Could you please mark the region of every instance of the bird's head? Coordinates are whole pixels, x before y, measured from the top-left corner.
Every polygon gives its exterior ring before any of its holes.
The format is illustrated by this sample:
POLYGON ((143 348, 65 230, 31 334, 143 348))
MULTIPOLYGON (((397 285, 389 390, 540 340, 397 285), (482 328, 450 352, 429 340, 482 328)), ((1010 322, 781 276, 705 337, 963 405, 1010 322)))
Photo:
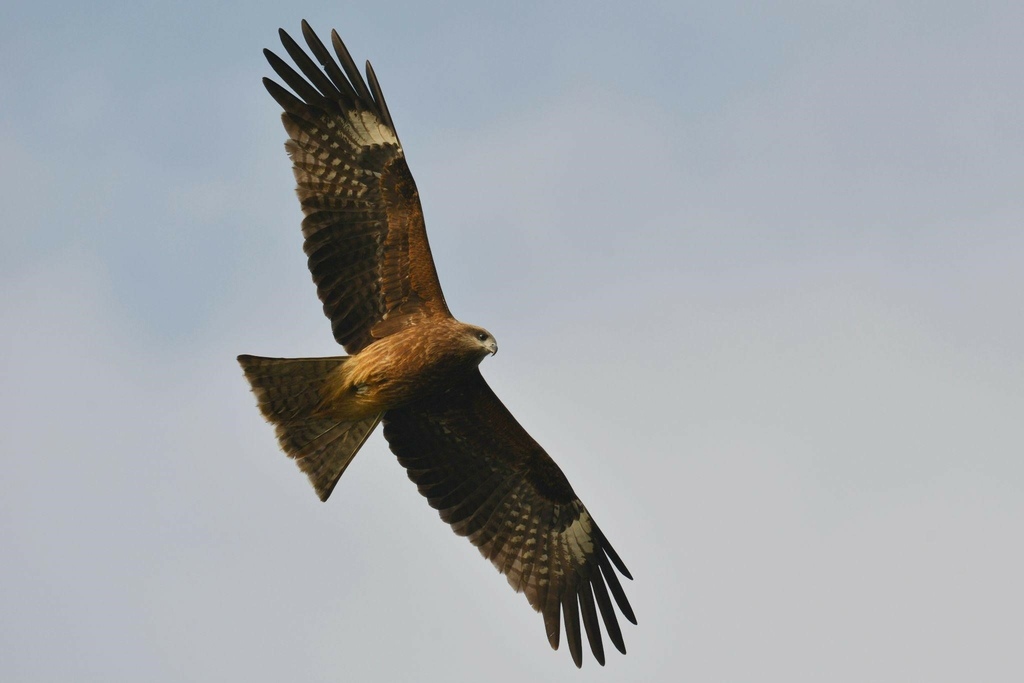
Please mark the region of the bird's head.
POLYGON ((491 333, 480 327, 469 325, 465 325, 464 332, 468 344, 478 353, 481 360, 488 354, 492 355, 496 354, 498 349, 496 341, 491 333))

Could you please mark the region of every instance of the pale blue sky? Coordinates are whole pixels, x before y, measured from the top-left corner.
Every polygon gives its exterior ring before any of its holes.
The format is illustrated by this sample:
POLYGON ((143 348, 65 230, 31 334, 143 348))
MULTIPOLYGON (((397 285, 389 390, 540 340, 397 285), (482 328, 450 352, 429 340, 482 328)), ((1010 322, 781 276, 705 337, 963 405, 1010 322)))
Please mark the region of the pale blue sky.
POLYGON ((565 680, 766 681, 1018 681, 1024 674, 1024 549, 1024 77, 1024 11, 1018 3, 849 2, 561 4, 399 3, 394 4, 100 3, 19 3, 0 11, 0 374, 4 476, 0 478, 0 678, 6 681, 565 680), (296 35, 304 17, 322 34, 337 27, 357 61, 373 60, 420 190, 441 281, 455 315, 493 331, 503 352, 482 366, 495 391, 560 464, 637 579, 626 586, 640 623, 624 631, 629 654, 577 674, 567 653, 549 651, 539 615, 421 500, 379 434, 370 439, 327 504, 321 504, 263 423, 233 357, 239 353, 293 356, 337 354, 306 269, 278 109, 259 83, 280 25, 296 35))

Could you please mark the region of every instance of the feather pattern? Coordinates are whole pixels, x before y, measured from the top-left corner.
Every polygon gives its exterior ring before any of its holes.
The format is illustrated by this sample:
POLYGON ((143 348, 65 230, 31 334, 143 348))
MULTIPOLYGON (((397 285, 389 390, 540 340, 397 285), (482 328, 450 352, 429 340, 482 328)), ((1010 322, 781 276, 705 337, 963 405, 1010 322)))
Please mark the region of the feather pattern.
POLYGON ((632 578, 558 467, 504 407, 477 371, 428 399, 385 412, 383 430, 391 448, 425 497, 457 534, 466 536, 506 577, 512 588, 525 594, 530 604, 542 614, 551 647, 559 646, 559 616, 564 620, 568 647, 577 667, 582 663, 581 617, 595 660, 604 664, 604 649, 597 613, 601 614, 608 637, 619 651, 625 653, 625 646, 606 586, 610 586, 620 613, 633 623, 637 622, 612 566, 625 576, 632 578))
POLYGON ((340 66, 306 22, 302 23, 302 33, 314 60, 283 30, 279 31, 282 43, 298 70, 269 50, 264 51, 269 63, 290 91, 270 79, 264 79, 265 87, 284 110, 281 118, 289 138, 285 147, 292 160, 297 192, 305 217, 302 225, 308 264, 336 340, 352 353, 422 317, 450 317, 430 254, 419 197, 375 74, 367 63, 368 87, 336 31, 331 36, 340 66))
POLYGON ((350 462, 381 419, 380 413, 361 420, 344 421, 322 414, 320 410, 330 390, 332 377, 350 358, 344 357, 292 359, 270 358, 242 355, 238 359, 257 399, 259 408, 266 419, 273 424, 282 450, 295 460, 302 471, 306 473, 322 501, 328 498, 350 462))

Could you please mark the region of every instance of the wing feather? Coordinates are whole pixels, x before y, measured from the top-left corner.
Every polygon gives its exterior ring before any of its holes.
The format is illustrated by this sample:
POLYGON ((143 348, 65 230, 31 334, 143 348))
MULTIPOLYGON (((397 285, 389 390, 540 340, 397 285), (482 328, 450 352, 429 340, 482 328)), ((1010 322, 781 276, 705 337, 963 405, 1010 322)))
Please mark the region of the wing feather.
POLYGON ((581 633, 577 598, 576 593, 567 593, 562 594, 562 610, 566 632, 566 638, 573 660, 577 667, 581 667, 582 661, 581 633))
POLYGON ((377 104, 383 119, 385 123, 394 129, 393 122, 381 89, 371 63, 367 61, 365 67, 370 89, 376 104, 377 104))
POLYGON ((354 101, 358 96, 349 81, 340 69, 337 63, 331 56, 326 47, 313 30, 307 21, 303 20, 301 26, 304 38, 311 51, 317 59, 336 88, 348 101, 354 101))
POLYGON ((344 44, 336 30, 332 29, 331 36, 333 46, 343 69, 344 69, 348 79, 355 89, 357 95, 357 99, 366 102, 372 102, 372 96, 368 90, 360 74, 358 69, 347 48, 344 44))
POLYGON ((466 536, 505 577, 516 592, 524 592, 531 605, 543 614, 546 634, 553 648, 558 648, 563 621, 569 650, 577 666, 582 665, 582 625, 596 661, 605 664, 598 612, 611 642, 622 652, 626 652, 612 601, 630 622, 637 622, 614 569, 632 578, 556 464, 516 421, 487 385, 477 370, 470 375, 427 399, 384 413, 384 437, 421 492, 457 534, 466 536))
MULTIPOLYGON (((338 99, 341 92, 320 67, 319 69, 301 47, 283 29, 279 29, 279 36, 284 47, 293 61, 305 77, 326 99, 338 99)), ((304 32, 307 24, 303 21, 303 28, 304 32)))
POLYGON ((603 666, 605 661, 604 651, 601 633, 597 617, 594 599, 590 583, 585 583, 582 587, 579 594, 582 619, 590 646, 595 658, 603 666))
POLYGON ((449 316, 431 255, 418 194, 375 73, 367 64, 367 85, 336 31, 331 34, 337 61, 305 20, 301 25, 308 53, 282 29, 280 39, 297 70, 270 50, 264 51, 269 64, 287 88, 269 79, 263 79, 268 92, 283 107, 282 121, 289 138, 285 147, 292 161, 300 204, 305 216, 302 225, 308 264, 336 340, 354 354, 379 337, 391 334, 423 317, 449 316))
POLYGON ((326 105, 326 98, 285 62, 273 52, 268 49, 264 49, 264 55, 274 70, 301 99, 310 104, 326 105))
POLYGON ((609 638, 622 654, 627 654, 615 611, 610 600, 601 572, 597 572, 591 582, 596 600, 609 638))

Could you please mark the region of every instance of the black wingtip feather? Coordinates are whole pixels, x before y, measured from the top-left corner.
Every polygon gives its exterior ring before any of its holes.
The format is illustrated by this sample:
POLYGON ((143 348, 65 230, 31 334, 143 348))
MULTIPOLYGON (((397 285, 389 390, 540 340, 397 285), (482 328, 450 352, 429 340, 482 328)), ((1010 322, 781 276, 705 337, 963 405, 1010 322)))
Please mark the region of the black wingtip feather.
POLYGON ((623 562, 614 549, 602 534, 603 546, 607 554, 612 562, 622 575, 631 580, 633 580, 633 578, 623 562))
POLYGON ((595 597, 610 640, 620 653, 626 654, 626 650, 620 627, 618 623, 616 614, 600 571, 596 571, 592 579, 592 585, 595 597))
POLYGON ((292 94, 270 78, 264 77, 262 81, 265 87, 270 94, 286 112, 293 113, 300 111, 305 105, 292 94))
POLYGON ((603 644, 592 590, 589 582, 585 582, 582 586, 579 594, 582 619, 590 646, 596 661, 601 665, 605 666, 605 658, 603 644))
POLYGON ((296 94, 307 103, 316 105, 324 101, 324 96, 311 85, 289 65, 273 52, 268 49, 264 49, 264 55, 274 70, 296 94))
POLYGON ((546 634, 550 645, 553 650, 558 650, 560 642, 560 631, 559 610, 556 603, 553 609, 544 609, 543 614, 546 634))
POLYGON ((385 124, 389 126, 392 130, 396 130, 382 92, 371 63, 367 61, 365 67, 367 77, 374 101, 385 124))
POLYGON ((370 107, 373 103, 373 99, 355 63, 336 30, 331 31, 332 44, 344 70, 349 80, 361 99, 370 107))
POLYGON ((615 601, 623 615, 633 624, 637 624, 637 620, 614 571, 605 555, 601 555, 600 560, 600 567, 608 586, 615 601))
POLYGON ((302 20, 302 30, 304 38, 311 51, 323 67, 340 94, 351 101, 357 99, 358 95, 345 75, 335 60, 307 21, 302 20))
POLYGON ((562 611, 564 619, 566 634, 566 638, 572 658, 577 668, 582 668, 582 650, 579 611, 576 594, 572 592, 565 594, 562 603, 562 611))
POLYGON ((310 58, 306 53, 284 29, 279 29, 279 36, 282 43, 292 60, 309 81, 324 97, 335 98, 340 94, 338 90, 328 77, 324 73, 310 58))

